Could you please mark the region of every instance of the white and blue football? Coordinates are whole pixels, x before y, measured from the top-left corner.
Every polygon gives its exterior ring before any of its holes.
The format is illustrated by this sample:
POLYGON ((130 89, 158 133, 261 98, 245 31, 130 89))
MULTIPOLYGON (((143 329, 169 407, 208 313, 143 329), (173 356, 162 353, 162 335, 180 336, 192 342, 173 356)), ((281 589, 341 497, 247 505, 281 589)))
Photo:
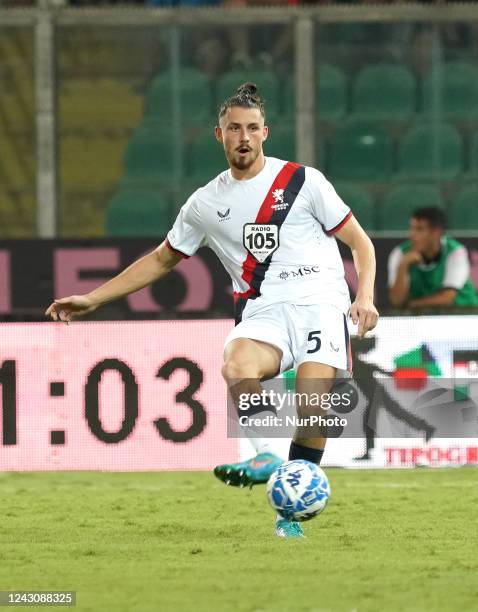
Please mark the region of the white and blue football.
POLYGON ((293 460, 281 465, 270 477, 267 484, 267 497, 273 509, 287 520, 307 521, 319 514, 325 509, 331 493, 328 479, 324 471, 318 466, 306 460, 293 460))

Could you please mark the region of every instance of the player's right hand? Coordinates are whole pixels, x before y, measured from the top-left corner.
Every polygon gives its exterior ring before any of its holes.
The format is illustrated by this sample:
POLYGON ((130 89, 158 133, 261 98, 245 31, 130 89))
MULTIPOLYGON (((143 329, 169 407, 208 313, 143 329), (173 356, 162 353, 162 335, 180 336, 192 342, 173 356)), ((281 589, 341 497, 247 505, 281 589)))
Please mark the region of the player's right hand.
POLYGON ((409 267, 409 266, 421 263, 423 261, 423 257, 422 256, 418 251, 411 250, 402 255, 402 262, 409 267))
POLYGON ((94 311, 98 306, 87 295, 75 295, 55 300, 47 309, 44 314, 47 316, 51 316, 54 321, 62 321, 68 323, 77 318, 88 314, 94 311))

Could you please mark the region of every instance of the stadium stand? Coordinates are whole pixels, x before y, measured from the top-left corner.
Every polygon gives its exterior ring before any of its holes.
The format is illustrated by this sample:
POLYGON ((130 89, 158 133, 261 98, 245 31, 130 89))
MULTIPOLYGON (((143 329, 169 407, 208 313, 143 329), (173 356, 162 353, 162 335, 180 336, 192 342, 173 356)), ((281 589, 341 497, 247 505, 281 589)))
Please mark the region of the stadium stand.
POLYGON ((409 185, 399 185, 394 187, 387 193, 379 210, 379 222, 378 229, 385 230, 408 230, 409 220, 412 212, 417 208, 427 206, 435 206, 444 207, 444 202, 442 194, 439 188, 434 185, 423 185, 411 184, 409 185))
POLYGON ((163 129, 152 129, 151 125, 146 126, 143 124, 135 131, 126 148, 124 155, 124 165, 125 169, 124 182, 130 185, 135 183, 139 186, 164 180, 171 177, 174 172, 173 158, 171 154, 171 133, 163 129))
POLYGON ((268 138, 264 145, 265 154, 274 157, 281 159, 294 161, 296 159, 295 138, 295 124, 282 122, 271 127, 268 138))
POLYGON ((35 197, 36 163, 35 136, 35 100, 33 74, 33 42, 27 28, 2 28, 0 39, 0 233, 3 238, 20 238, 34 235, 36 218, 35 197))
POLYGON ((60 183, 69 189, 82 189, 86 187, 90 189, 107 189, 116 182, 121 175, 123 164, 123 153, 127 140, 125 136, 120 134, 113 138, 101 132, 79 134, 75 132, 66 132, 61 142, 60 153, 60 183))
POLYGON ((390 178, 393 167, 393 148, 391 139, 387 131, 381 126, 374 123, 358 121, 349 122, 337 130, 334 139, 330 144, 329 161, 329 172, 334 179, 341 179, 371 181, 385 181, 390 178))
MULTIPOLYGON (((316 85, 316 95, 317 113, 319 120, 332 122, 337 121, 343 118, 347 111, 347 79, 345 74, 339 67, 328 64, 318 66, 316 85)), ((295 109, 294 83, 293 79, 289 79, 285 94, 285 112, 286 116, 292 119, 294 115, 295 109)))
POLYGON ((335 187, 338 194, 351 209, 354 215, 362 226, 368 230, 372 230, 376 229, 376 215, 375 204, 373 199, 369 192, 362 187, 351 183, 337 182, 335 187))
POLYGON ((399 147, 399 174, 403 177, 418 179, 430 179, 453 180, 463 173, 464 167, 462 138, 459 133, 454 127, 444 124, 428 124, 414 127, 403 137, 399 147))
POLYGON ((478 177, 478 132, 475 132, 471 137, 470 143, 469 156, 469 174, 474 178, 478 177))
POLYGON ((478 228, 478 185, 467 185, 458 194, 449 207, 448 218, 450 228, 464 230, 474 229, 478 228))
POLYGON ((211 127, 202 132, 197 139, 191 146, 191 175, 193 179, 199 182, 207 182, 219 173, 227 168, 227 163, 225 159, 223 147, 215 138, 211 127))
POLYGON ((132 129, 139 123, 142 112, 142 97, 134 93, 127 85, 116 79, 109 78, 93 79, 80 79, 74 78, 63 82, 59 97, 60 121, 61 128, 67 130, 72 129, 97 128, 102 129, 123 127, 132 129))
POLYGON ((476 120, 478 116, 478 68, 465 62, 456 61, 447 63, 430 72, 423 83, 423 98, 424 110, 426 114, 436 113, 450 120, 476 120))
POLYGON ((197 68, 183 67, 179 73, 177 86, 170 72, 161 73, 153 79, 148 89, 145 102, 145 116, 170 124, 173 109, 176 103, 175 94, 175 87, 178 87, 179 101, 179 110, 186 123, 200 124, 208 122, 211 118, 212 110, 211 88, 207 79, 197 68))
POLYGON ((353 116, 359 119, 401 121, 410 119, 415 112, 416 104, 416 93, 417 87, 415 79, 411 72, 406 67, 389 64, 381 64, 373 66, 367 66, 358 73, 353 86, 352 100, 353 116))
POLYGON ((106 222, 106 235, 111 236, 164 236, 170 228, 170 204, 156 191, 137 190, 131 191, 125 190, 118 193, 110 200, 107 207, 106 222))

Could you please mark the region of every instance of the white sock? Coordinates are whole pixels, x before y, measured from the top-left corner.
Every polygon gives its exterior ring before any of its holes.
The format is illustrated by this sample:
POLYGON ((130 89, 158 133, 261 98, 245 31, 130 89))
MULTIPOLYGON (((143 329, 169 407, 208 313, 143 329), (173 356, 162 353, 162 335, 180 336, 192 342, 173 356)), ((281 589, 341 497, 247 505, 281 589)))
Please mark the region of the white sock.
POLYGON ((270 453, 275 454, 274 449, 274 440, 267 438, 254 437, 249 435, 247 436, 254 448, 257 454, 264 453, 270 453))

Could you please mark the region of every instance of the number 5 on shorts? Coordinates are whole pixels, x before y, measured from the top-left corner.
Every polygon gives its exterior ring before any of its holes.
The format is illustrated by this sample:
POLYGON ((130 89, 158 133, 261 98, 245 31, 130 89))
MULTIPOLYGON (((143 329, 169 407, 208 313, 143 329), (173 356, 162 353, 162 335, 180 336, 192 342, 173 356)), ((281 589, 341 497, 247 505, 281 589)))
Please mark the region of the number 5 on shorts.
POLYGON ((310 331, 308 337, 308 342, 315 342, 315 346, 314 347, 307 351, 308 354, 317 352, 320 348, 321 346, 320 331, 310 331))

